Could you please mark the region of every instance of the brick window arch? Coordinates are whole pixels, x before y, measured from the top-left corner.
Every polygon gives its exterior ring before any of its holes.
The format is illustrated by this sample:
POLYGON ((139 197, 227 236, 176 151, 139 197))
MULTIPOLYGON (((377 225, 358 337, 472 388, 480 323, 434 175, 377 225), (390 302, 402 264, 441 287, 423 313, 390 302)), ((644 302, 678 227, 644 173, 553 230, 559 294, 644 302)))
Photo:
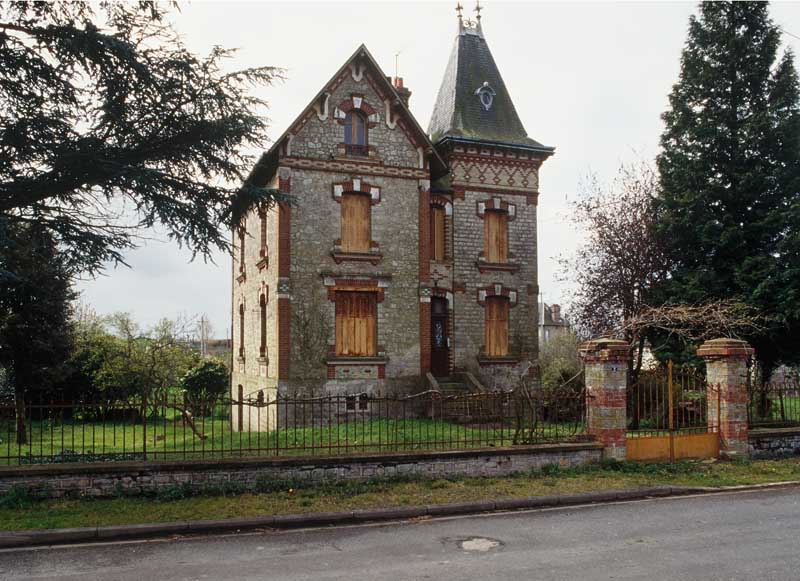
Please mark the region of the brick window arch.
POLYGON ((350 98, 343 101, 334 109, 334 119, 343 126, 343 152, 348 155, 367 156, 372 155, 368 137, 369 129, 376 126, 380 120, 380 116, 374 108, 364 99, 362 95, 352 94, 350 98))

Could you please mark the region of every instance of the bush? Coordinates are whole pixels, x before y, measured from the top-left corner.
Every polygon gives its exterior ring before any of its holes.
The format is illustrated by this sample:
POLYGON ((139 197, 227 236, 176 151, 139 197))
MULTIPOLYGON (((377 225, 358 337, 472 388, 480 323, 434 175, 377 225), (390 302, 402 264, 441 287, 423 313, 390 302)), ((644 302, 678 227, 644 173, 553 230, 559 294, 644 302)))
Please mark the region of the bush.
POLYGON ((209 412, 209 408, 213 406, 213 403, 225 395, 229 387, 229 371, 222 361, 213 358, 204 360, 189 370, 184 376, 181 381, 182 386, 186 393, 189 408, 194 416, 206 416, 209 412))

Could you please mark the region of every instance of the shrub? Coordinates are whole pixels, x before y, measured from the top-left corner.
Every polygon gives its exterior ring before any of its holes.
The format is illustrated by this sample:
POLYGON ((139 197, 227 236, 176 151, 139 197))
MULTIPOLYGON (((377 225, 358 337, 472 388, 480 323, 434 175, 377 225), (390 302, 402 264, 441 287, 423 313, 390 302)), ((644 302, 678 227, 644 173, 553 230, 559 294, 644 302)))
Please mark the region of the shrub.
POLYGON ((204 360, 190 369, 184 376, 181 381, 182 386, 185 391, 190 411, 196 416, 203 416, 208 415, 210 407, 227 392, 229 385, 229 371, 222 361, 213 358, 204 360))

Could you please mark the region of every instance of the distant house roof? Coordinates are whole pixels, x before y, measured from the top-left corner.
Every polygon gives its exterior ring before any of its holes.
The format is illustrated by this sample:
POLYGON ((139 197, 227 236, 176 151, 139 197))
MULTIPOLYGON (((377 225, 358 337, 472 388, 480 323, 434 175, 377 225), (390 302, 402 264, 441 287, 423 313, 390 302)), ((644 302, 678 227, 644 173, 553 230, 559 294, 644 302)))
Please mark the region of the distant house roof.
POLYGON ((459 140, 489 142, 522 147, 552 153, 555 148, 546 146, 529 137, 519 117, 485 39, 479 22, 475 25, 465 24, 459 19, 459 30, 438 95, 429 126, 428 132, 435 143, 451 137, 459 140))

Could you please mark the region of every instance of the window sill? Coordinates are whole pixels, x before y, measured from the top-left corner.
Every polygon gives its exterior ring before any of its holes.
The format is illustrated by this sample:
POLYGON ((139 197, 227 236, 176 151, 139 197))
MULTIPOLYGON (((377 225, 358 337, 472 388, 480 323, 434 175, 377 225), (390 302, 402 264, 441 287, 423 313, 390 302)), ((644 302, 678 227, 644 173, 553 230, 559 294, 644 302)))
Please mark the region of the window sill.
POLYGON ((515 356, 492 357, 484 355, 479 355, 477 358, 479 366, 506 365, 515 365, 519 362, 519 358, 515 356))
POLYGON ((333 249, 331 255, 336 263, 339 264, 345 261, 362 262, 368 262, 376 267, 383 257, 382 253, 376 251, 364 253, 352 252, 347 252, 333 249))
POLYGON ((268 267, 268 259, 266 256, 262 258, 256 263, 256 266, 260 272, 268 267))
POLYGON ((237 276, 236 281, 239 283, 243 283, 245 280, 246 282, 246 273, 247 272, 243 271, 237 276))
POLYGON ((327 365, 342 365, 365 364, 384 364, 388 362, 388 358, 384 355, 379 355, 375 356, 329 356, 326 360, 327 365))
POLYGON ((495 263, 485 261, 481 259, 476 260, 476 265, 480 273, 489 272, 506 272, 515 273, 520 270, 521 265, 515 262, 495 263))

